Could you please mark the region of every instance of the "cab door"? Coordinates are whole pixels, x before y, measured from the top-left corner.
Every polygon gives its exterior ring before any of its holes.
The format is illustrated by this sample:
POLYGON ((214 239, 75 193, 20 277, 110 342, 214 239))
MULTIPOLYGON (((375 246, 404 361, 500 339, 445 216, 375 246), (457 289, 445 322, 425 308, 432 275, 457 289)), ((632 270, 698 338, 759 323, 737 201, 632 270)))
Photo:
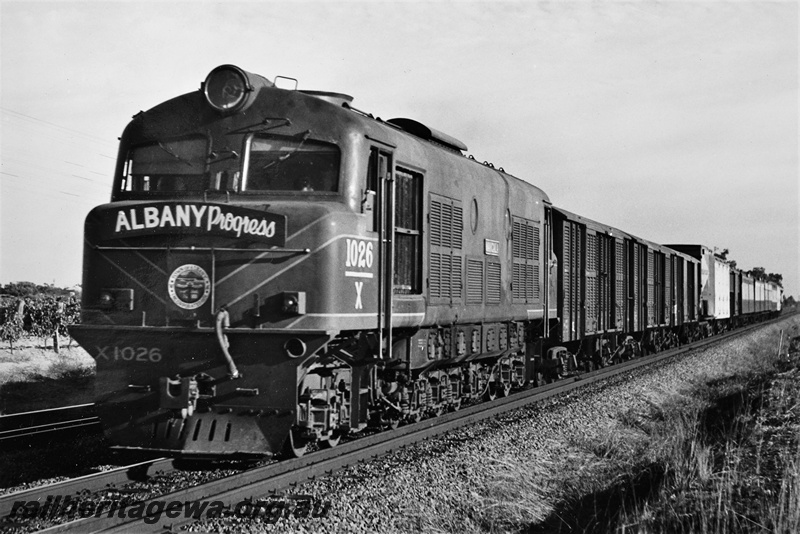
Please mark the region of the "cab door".
POLYGON ((377 253, 378 265, 378 281, 377 324, 379 349, 377 357, 392 357, 386 353, 385 347, 392 347, 392 317, 394 266, 394 242, 395 198, 394 181, 391 170, 392 160, 392 152, 384 148, 373 147, 371 151, 368 175, 368 190, 375 193, 373 227, 378 236, 378 249, 377 253))

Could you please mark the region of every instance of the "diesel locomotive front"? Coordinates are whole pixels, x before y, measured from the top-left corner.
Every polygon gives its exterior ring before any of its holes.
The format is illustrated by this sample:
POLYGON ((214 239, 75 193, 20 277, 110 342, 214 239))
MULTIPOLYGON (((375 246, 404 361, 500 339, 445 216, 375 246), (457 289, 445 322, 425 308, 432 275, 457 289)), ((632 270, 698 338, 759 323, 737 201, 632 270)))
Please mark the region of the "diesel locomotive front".
MULTIPOLYGON (((71 329, 74 337, 97 361, 98 408, 111 442, 120 448, 203 456, 276 454, 286 442, 299 454, 310 438, 334 444, 342 429, 350 425, 348 407, 334 402, 353 380, 344 372, 308 374, 317 354, 341 333, 377 329, 377 292, 391 282, 384 278, 374 232, 369 230, 363 212, 374 207, 362 182, 377 159, 361 158, 364 148, 357 115, 341 106, 349 101, 347 95, 279 89, 272 82, 227 64, 212 70, 200 89, 136 115, 122 134, 111 202, 91 210, 85 224, 82 324, 71 329), (299 391, 306 391, 307 399, 298 399, 299 391)), ((373 341, 349 335, 347 346, 366 346, 373 341)))

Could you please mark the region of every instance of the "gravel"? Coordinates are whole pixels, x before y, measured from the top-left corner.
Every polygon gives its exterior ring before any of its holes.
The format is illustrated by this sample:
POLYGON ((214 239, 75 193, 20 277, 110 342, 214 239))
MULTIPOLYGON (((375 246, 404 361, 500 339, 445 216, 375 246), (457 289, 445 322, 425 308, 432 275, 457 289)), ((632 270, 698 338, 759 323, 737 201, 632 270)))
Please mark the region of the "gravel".
MULTIPOLYGON (((777 353, 779 330, 799 324, 798 318, 790 317, 781 322, 707 349, 701 349, 646 369, 623 374, 599 385, 591 385, 550 400, 481 422, 299 486, 290 492, 313 506, 311 513, 292 496, 255 498, 264 506, 255 519, 232 514, 191 524, 187 530, 198 532, 407 532, 462 529, 465 523, 455 521, 450 529, 448 521, 476 503, 502 505, 503 495, 487 494, 487 488, 503 487, 486 483, 506 477, 530 478, 516 483, 529 483, 530 497, 539 507, 531 506, 523 520, 530 523, 540 520, 551 510, 554 499, 564 491, 564 484, 586 467, 574 445, 589 442, 615 426, 624 412, 643 410, 665 396, 698 381, 698 377, 716 374, 750 355, 755 347, 774 345, 777 353)), ((497 525, 473 524, 474 529, 496 529, 497 525)))

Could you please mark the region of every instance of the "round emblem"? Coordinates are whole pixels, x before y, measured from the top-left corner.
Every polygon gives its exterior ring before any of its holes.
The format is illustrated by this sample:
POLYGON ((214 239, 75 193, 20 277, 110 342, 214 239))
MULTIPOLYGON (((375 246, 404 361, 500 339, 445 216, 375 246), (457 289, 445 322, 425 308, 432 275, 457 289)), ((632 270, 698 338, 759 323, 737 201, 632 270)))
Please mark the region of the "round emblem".
POLYGON ((187 264, 181 266, 174 270, 169 279, 168 286, 168 292, 173 302, 178 306, 184 309, 197 309, 205 303, 210 295, 211 285, 210 279, 204 269, 199 266, 192 264, 187 264))

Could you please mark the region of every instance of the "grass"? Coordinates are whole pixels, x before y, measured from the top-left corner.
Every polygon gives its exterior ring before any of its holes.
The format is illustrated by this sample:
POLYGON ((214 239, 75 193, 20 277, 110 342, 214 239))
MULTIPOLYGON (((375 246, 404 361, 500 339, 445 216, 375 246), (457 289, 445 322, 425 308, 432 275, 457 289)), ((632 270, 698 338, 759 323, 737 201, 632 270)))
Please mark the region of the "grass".
POLYGON ((757 357, 737 370, 729 369, 726 374, 706 381, 687 391, 680 399, 668 398, 639 426, 647 436, 647 454, 664 469, 664 478, 649 495, 621 509, 615 531, 659 533, 701 532, 712 533, 745 532, 800 532, 800 516, 798 474, 800 447, 797 430, 800 424, 800 413, 795 413, 800 394, 799 354, 790 361, 778 358, 774 350, 754 348, 753 353, 757 357))
MULTIPOLYGON (((576 532, 659 533, 800 532, 800 352, 787 359, 785 337, 783 355, 777 356, 778 327, 773 328, 775 345, 749 346, 738 356, 730 355, 713 376, 700 377, 678 391, 652 391, 645 409, 623 412, 600 433, 559 445, 563 453, 547 458, 506 458, 491 461, 491 475, 444 511, 433 514, 421 512, 416 524, 427 532, 515 532, 538 533, 576 532)), ((795 325, 791 338, 800 334, 795 325)))
POLYGON ((23 339, 11 353, 7 345, 0 347, 0 414, 56 407, 93 401, 93 381, 95 373, 95 362, 85 351, 73 343, 56 353, 38 338, 23 339))

